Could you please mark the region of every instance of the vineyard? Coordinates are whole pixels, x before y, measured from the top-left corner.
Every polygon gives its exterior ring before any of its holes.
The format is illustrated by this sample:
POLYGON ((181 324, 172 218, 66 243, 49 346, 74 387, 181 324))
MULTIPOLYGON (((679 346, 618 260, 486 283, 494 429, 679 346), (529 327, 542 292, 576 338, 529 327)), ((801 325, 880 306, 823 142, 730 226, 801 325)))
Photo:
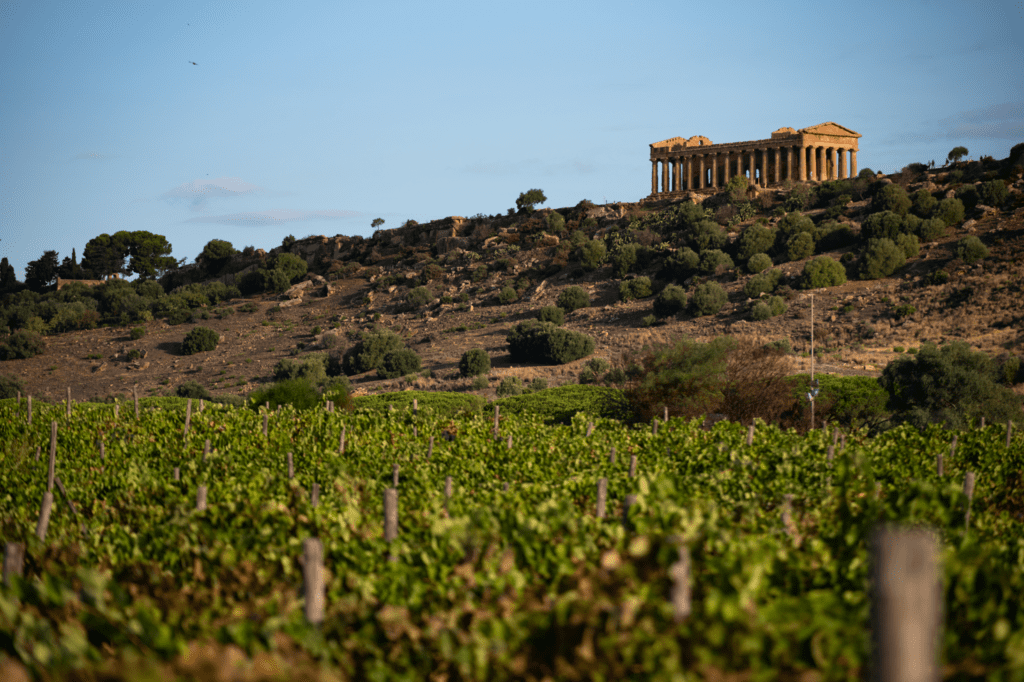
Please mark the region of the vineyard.
POLYGON ((568 679, 850 680, 867 678, 872 667, 872 537, 885 524, 929 526, 937 536, 942 622, 938 646, 940 675, 946 679, 1024 680, 1024 437, 1001 424, 961 431, 899 427, 876 437, 821 429, 803 435, 759 423, 751 430, 737 423, 659 420, 640 428, 580 413, 567 425, 552 425, 527 408, 513 415, 394 402, 393 409, 252 409, 151 399, 134 404, 33 404, 0 400, 0 535, 6 547, 4 584, 0 589, 0 675, 53 679, 364 679, 375 680, 568 679), (53 495, 48 519, 39 519, 47 495, 53 495))

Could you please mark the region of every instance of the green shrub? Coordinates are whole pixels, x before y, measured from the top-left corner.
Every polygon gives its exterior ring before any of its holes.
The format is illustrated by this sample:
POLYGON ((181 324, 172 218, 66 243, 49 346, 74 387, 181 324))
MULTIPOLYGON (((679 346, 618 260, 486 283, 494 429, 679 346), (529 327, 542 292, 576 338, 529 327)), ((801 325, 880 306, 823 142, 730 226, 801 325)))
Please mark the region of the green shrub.
POLYGON ((472 382, 471 386, 473 390, 482 390, 487 388, 489 384, 489 379, 485 375, 481 375, 474 378, 472 382))
POLYGON ((146 335, 146 329, 143 327, 136 327, 130 330, 130 338, 133 340, 138 340, 142 338, 146 335))
POLYGON ((931 219, 923 220, 920 225, 918 231, 918 235, 923 242, 931 242, 945 235, 947 225, 941 218, 932 218, 931 219))
POLYGON ((401 348, 387 353, 383 358, 380 365, 377 370, 378 375, 385 379, 392 379, 419 371, 421 364, 420 358, 413 350, 406 348, 401 348))
POLYGON ((863 239, 889 239, 894 241, 901 234, 909 232, 906 217, 890 211, 884 211, 869 215, 862 224, 861 235, 863 239))
POLYGON ((905 265, 906 257, 904 250, 898 246, 890 239, 870 239, 862 257, 859 275, 862 280, 878 279, 889 276, 905 265))
POLYGON ((912 202, 910 198, 902 187, 896 184, 888 184, 884 186, 873 196, 870 208, 871 212, 885 211, 891 211, 901 216, 906 214, 912 206, 912 202))
POLYGON ((814 289, 841 285, 847 281, 845 268, 842 264, 827 256, 822 256, 809 261, 804 267, 800 286, 804 289, 814 289))
POLYGON ((0 377, 0 399, 17 398, 19 393, 23 396, 27 395, 24 382, 19 378, 13 375, 4 375, 0 377))
POLYGON ((282 358, 274 367, 274 375, 277 380, 300 378, 306 378, 315 385, 321 385, 327 378, 326 368, 328 361, 328 355, 321 353, 307 355, 303 359, 282 358))
POLYGON ((715 222, 710 220, 702 220, 693 227, 687 235, 690 244, 693 245, 698 253, 711 249, 720 249, 727 243, 727 235, 723 228, 715 222))
POLYGON ((778 222, 775 232, 774 253, 782 255, 785 255, 788 249, 788 243, 793 236, 800 233, 807 233, 813 236, 815 229, 813 221, 808 217, 799 213, 789 213, 778 222))
POLYGON ((1020 358, 1011 355, 1005 358, 999 366, 999 379, 1004 385, 1013 386, 1014 384, 1024 382, 1024 372, 1020 358))
POLYGON ((317 389, 312 382, 305 378, 295 378, 277 382, 265 388, 259 389, 251 393, 248 398, 249 404, 252 409, 257 410, 269 401, 271 410, 275 410, 278 405, 290 405, 298 409, 310 409, 321 405, 321 397, 317 389))
POLYGON ((786 247, 786 256, 790 261, 801 260, 810 256, 814 253, 814 240, 812 234, 805 232, 801 232, 793 235, 787 242, 786 247))
POLYGON ((912 197, 912 209, 914 213, 923 219, 930 218, 938 204, 938 200, 927 190, 921 187, 912 197))
POLYGON ((759 224, 753 224, 742 231, 736 242, 737 258, 742 261, 748 261, 757 254, 764 254, 774 245, 775 235, 771 229, 759 224))
POLYGON ((577 309, 588 307, 590 304, 590 298, 588 293, 580 287, 575 285, 567 288, 561 292, 557 300, 557 306, 566 312, 571 312, 577 309))
POLYGON ((718 275, 734 267, 732 259, 725 253, 718 249, 708 249, 700 253, 700 270, 704 273, 710 275, 718 275))
POLYGON ((167 316, 167 323, 172 326, 183 324, 191 318, 191 310, 185 309, 172 309, 167 316))
POLYGON ((981 241, 978 237, 972 235, 964 238, 959 241, 956 246, 955 251, 956 256, 968 264, 972 264, 982 259, 986 258, 989 254, 989 250, 981 241))
POLYGON ((918 237, 914 234, 900 234, 895 241, 896 245, 903 251, 905 256, 908 260, 916 257, 919 253, 920 249, 918 237))
POLYGON ((550 322, 560 327, 564 322, 564 313, 563 309, 557 306, 544 306, 539 310, 537 319, 543 322, 550 322))
POLYGON ((770 256, 766 253, 755 253, 747 262, 747 268, 750 273, 755 274, 762 272, 772 267, 773 262, 770 256))
POLYGON ((500 291, 498 297, 499 303, 506 305, 514 302, 519 298, 516 290, 509 286, 504 286, 500 291))
POLYGON ((593 271, 603 265, 607 257, 607 248, 604 242, 600 240, 588 240, 579 248, 579 258, 582 268, 586 271, 593 271))
POLYGON ((934 213, 934 217, 942 221, 947 227, 958 223, 964 219, 965 211, 965 204, 961 198, 943 198, 939 203, 934 213))
POLYGON ((669 317, 677 314, 685 309, 688 301, 687 295, 684 289, 678 285, 670 284, 663 289, 655 298, 653 302, 653 306, 654 314, 661 318, 669 317))
POLYGON ((485 264, 480 264, 472 269, 471 274, 471 278, 472 282, 477 283, 487 278, 488 274, 488 268, 485 264))
POLYGON ((697 272, 700 262, 700 258, 698 254, 688 247, 686 247, 669 256, 666 260, 664 270, 664 277, 678 281, 682 281, 688 278, 697 272))
POLYGON ((254 302, 249 301, 239 306, 236 311, 244 313, 252 313, 258 311, 258 305, 254 302))
POLYGON ((822 253, 846 247, 853 244, 857 241, 857 237, 848 225, 829 220, 816 227, 814 235, 816 253, 822 253))
POLYGON ((287 278, 289 284, 307 273, 308 268, 308 264, 303 258, 291 253, 284 252, 277 255, 271 262, 273 270, 280 272, 287 278))
POLYGON ((520 395, 525 391, 520 377, 506 376, 501 381, 496 391, 497 396, 501 398, 520 395))
POLYGON ((219 341, 219 334, 213 330, 202 326, 197 326, 188 332, 181 343, 180 350, 183 355, 190 355, 202 352, 208 352, 216 349, 219 341))
POLYGON ((553 211, 547 215, 547 230, 549 233, 557 235, 565 231, 565 219, 561 214, 555 211, 553 211))
POLYGON ((763 293, 771 293, 775 291, 781 281, 783 274, 780 269, 770 269, 762 272, 752 277, 744 284, 743 289, 744 294, 749 298, 757 298, 763 293))
POLYGON ((460 374, 464 377, 484 375, 490 371, 491 367, 491 360, 486 350, 477 348, 466 351, 462 356, 459 363, 460 374))
POLYGON ((190 380, 179 385, 175 391, 175 396, 183 398, 197 400, 201 400, 209 401, 213 399, 212 394, 203 386, 194 380, 190 380))
MULTIPOLYGON (((852 430, 866 428, 874 432, 889 425, 889 413, 886 407, 888 395, 875 378, 864 376, 844 376, 821 374, 815 376, 820 388, 815 401, 817 414, 824 420, 844 430, 852 430)), ((810 388, 810 376, 806 374, 794 376, 793 396, 806 403, 806 394, 810 388)))
POLYGON ((692 295, 690 302, 690 306, 692 313, 696 316, 703 316, 716 314, 727 302, 727 295, 724 289, 716 282, 706 282, 697 286, 692 295))
POLYGON ((788 307, 784 299, 780 296, 772 296, 755 302, 750 309, 750 315, 752 320, 757 321, 762 321, 784 313, 788 307))
POLYGON ((994 179, 981 183, 977 188, 980 203, 984 205, 1000 208, 1006 201, 1009 195, 1009 192, 1003 180, 999 179, 994 179))
POLYGON ((630 242, 619 247, 613 254, 611 260, 614 272, 616 277, 623 278, 636 267, 637 260, 637 245, 630 242))
POLYGON ((948 428, 964 429, 976 424, 980 416, 997 423, 1012 420, 1021 424, 1021 400, 1009 389, 998 384, 1000 379, 997 364, 981 352, 973 352, 967 343, 958 341, 938 346, 929 343, 923 344, 916 355, 899 357, 885 367, 879 382, 888 395, 887 407, 892 410, 894 421, 910 423, 919 428, 935 423, 946 424, 948 428))
POLYGON ((434 297, 433 293, 425 286, 417 286, 409 291, 406 295, 406 303, 409 309, 416 309, 428 304, 433 301, 434 297))
POLYGON ((652 295, 652 287, 650 279, 646 276, 642 276, 627 280, 622 281, 619 286, 619 295, 621 300, 626 301, 648 297, 652 295))
POLYGON ((658 318, 655 314, 651 314, 645 316, 641 319, 640 326, 646 328, 654 326, 658 322, 658 318))
POLYGON ((539 362, 563 364, 585 357, 593 352, 595 345, 593 339, 581 333, 564 329, 549 323, 530 320, 518 324, 509 331, 507 337, 512 362, 539 362))
POLYGON ((911 304, 902 304, 894 307, 894 313, 898 319, 899 318, 907 317, 914 314, 916 312, 916 308, 911 304))
POLYGON ((358 342, 346 352, 343 358, 344 372, 349 375, 359 374, 380 368, 385 356, 390 353, 404 348, 405 344, 401 337, 389 330, 383 329, 362 332, 358 342))

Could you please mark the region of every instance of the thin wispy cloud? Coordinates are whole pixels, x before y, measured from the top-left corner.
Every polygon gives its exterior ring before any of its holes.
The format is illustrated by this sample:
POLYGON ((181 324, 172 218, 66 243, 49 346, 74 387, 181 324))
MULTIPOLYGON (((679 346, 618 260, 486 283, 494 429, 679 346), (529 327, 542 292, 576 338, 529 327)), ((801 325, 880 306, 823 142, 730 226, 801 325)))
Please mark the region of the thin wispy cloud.
POLYGON ((920 130, 899 133, 891 137, 886 141, 895 144, 908 144, 946 140, 994 139, 1019 141, 1024 139, 1024 102, 1005 102, 984 107, 962 111, 934 122, 925 122, 920 130))
POLYGON ((255 196, 266 196, 272 194, 268 190, 235 177, 222 177, 213 179, 198 179, 178 186, 164 193, 159 197, 174 203, 187 202, 192 211, 201 211, 207 208, 209 200, 213 198, 225 198, 255 196))
POLYGON ((360 216, 361 212, 345 210, 329 210, 313 211, 305 210, 273 209, 265 211, 250 211, 219 215, 202 216, 189 219, 186 223, 211 223, 250 227, 273 226, 295 222, 304 222, 320 220, 335 220, 360 216))

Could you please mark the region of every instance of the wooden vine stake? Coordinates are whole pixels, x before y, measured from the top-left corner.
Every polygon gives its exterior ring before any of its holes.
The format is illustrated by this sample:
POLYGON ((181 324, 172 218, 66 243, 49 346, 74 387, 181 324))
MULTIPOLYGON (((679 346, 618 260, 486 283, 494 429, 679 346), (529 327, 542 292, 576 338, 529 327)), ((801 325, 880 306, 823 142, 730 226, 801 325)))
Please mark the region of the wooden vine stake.
POLYGON ((139 407, 138 390, 138 386, 136 383, 133 387, 133 396, 134 406, 135 418, 138 419, 140 415, 139 407))
POLYGON ((187 437, 189 433, 190 427, 191 416, 192 408, 192 398, 187 398, 185 422, 183 435, 187 437))
POLYGON ((752 446, 754 436, 755 432, 755 426, 752 424, 748 426, 746 441, 746 445, 749 447, 752 446))
POLYGON ((117 420, 118 418, 119 410, 119 406, 116 402, 113 407, 114 415, 114 419, 117 420))
POLYGON ((324 578, 323 555, 323 547, 319 539, 313 538, 306 538, 303 542, 303 549, 304 609, 307 622, 314 625, 319 625, 323 622, 326 598, 326 587, 324 578))
POLYGON ((311 494, 311 506, 315 509, 318 505, 320 490, 319 484, 314 482, 312 485, 311 494))
POLYGON ((984 430, 986 425, 985 418, 983 415, 980 419, 980 429, 984 430))
POLYGON ((207 494, 208 490, 206 485, 198 485, 197 492, 196 511, 205 511, 207 508, 207 494))
POLYGON ((508 482, 504 482, 503 485, 503 489, 502 487, 503 492, 508 492, 509 488, 509 484, 508 482))
POLYGON ((414 424, 412 430, 413 431, 413 435, 414 439, 417 438, 418 438, 418 430, 416 426, 414 424))
POLYGON ((36 450, 35 461, 39 461, 40 459, 41 451, 41 447, 37 446, 36 450))
POLYGON ((617 457, 616 447, 612 446, 609 453, 608 457, 608 461, 610 465, 614 465, 616 462, 616 455, 617 457))
POLYGON ((389 488, 384 491, 383 497, 384 511, 384 539, 389 543, 396 539, 398 534, 398 491, 394 488, 389 488))
POLYGON ((832 443, 833 446, 836 446, 838 443, 840 432, 839 428, 837 427, 836 427, 833 432, 833 436, 832 443))
POLYGON ((493 432, 496 438, 498 436, 499 430, 500 408, 497 404, 494 406, 493 427, 493 432))
POLYGON ((943 454, 941 450, 936 453, 936 466, 937 476, 941 478, 944 474, 943 459, 943 454))
POLYGON ((635 478, 636 474, 637 461, 637 457, 635 454, 631 454, 630 458, 629 471, 629 478, 635 478))
POLYGON ((975 473, 969 470, 965 475, 963 490, 968 499, 965 517, 965 530, 969 529, 971 511, 973 496, 975 485, 975 473))
POLYGON ((629 518, 629 514, 632 507, 636 505, 637 501, 637 496, 634 494, 628 494, 625 498, 623 506, 623 524, 626 529, 631 531, 634 527, 629 518))
POLYGON ((268 414, 264 412, 263 417, 262 432, 265 439, 268 433, 268 414))
POLYGON ((53 502, 53 493, 49 491, 44 494, 37 524, 36 534, 40 541, 44 541, 46 535, 53 502))
POLYGON ((663 420, 666 424, 667 423, 669 419, 669 411, 667 405, 663 407, 663 420))
POLYGON ((392 473, 393 487, 397 489, 399 482, 399 464, 395 463, 392 468, 392 473))
POLYGON ((447 516, 449 507, 449 502, 452 496, 453 490, 453 481, 451 475, 445 477, 444 491, 444 495, 445 499, 444 506, 445 513, 447 516))
POLYGON ((173 470, 173 480, 177 482, 178 481, 180 481, 180 468, 178 467, 174 467, 173 470))
POLYGON ((414 416, 418 416, 418 399, 414 398, 412 404, 412 411, 414 416))
POLYGON ((57 425, 56 421, 51 421, 51 429, 49 453, 47 492, 53 492, 55 472, 55 462, 57 439, 57 425))
POLYGON ((338 451, 340 455, 344 455, 345 451, 345 443, 346 431, 344 426, 342 428, 339 440, 339 447, 338 451))
POLYGON ((71 416, 71 389, 68 385, 66 392, 66 416, 69 417, 71 416))
POLYGON ((204 410, 204 400, 202 399, 200 399, 199 404, 199 411, 201 414, 204 410))
POLYGON ((872 544, 873 593, 872 608, 873 654, 873 679, 881 681, 896 680, 903 682, 933 682, 939 679, 938 648, 941 629, 941 587, 938 563, 938 542, 934 533, 928 530, 893 527, 883 527, 875 531, 872 544))
POLYGON ((688 548, 680 542, 678 549, 678 560, 669 567, 669 574, 673 582, 670 595, 673 609, 673 616, 676 623, 682 623, 692 612, 691 588, 691 560, 688 548))
POLYGON ((594 425, 593 422, 588 422, 586 430, 586 436, 587 438, 591 437, 592 434, 594 429, 594 425))
POLYGON ((30 394, 27 398, 27 424, 30 428, 32 424, 32 397, 30 394))
POLYGON ((290 450, 287 454, 287 471, 288 479, 291 480, 294 478, 294 467, 293 454, 290 450))
POLYGON ((434 444, 434 436, 430 436, 429 438, 427 454, 426 453, 426 458, 429 462, 432 456, 434 444))
POLYGON ((513 448, 513 438, 511 434, 510 434, 507 439, 507 449, 510 450, 513 448))
POLYGON ((606 512, 608 478, 603 477, 598 480, 597 485, 596 512, 596 517, 602 520, 605 516, 606 512))
POLYGON ((24 543, 7 542, 5 546, 3 569, 3 580, 5 584, 10 585, 12 581, 13 576, 23 576, 24 554, 24 543))
POLYGON ((105 462, 105 449, 104 442, 100 439, 99 444, 99 454, 101 462, 105 462))

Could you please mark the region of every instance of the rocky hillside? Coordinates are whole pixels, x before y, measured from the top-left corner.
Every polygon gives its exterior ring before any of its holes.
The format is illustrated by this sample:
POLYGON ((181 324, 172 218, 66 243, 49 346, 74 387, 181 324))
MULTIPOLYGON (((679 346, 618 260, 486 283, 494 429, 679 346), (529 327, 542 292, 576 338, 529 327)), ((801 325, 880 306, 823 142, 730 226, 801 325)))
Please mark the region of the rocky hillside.
MULTIPOLYGON (((1024 356, 1024 188, 1020 154, 1003 161, 989 159, 935 170, 916 164, 887 178, 866 172, 851 180, 758 189, 736 186, 670 203, 649 202, 596 205, 584 201, 571 208, 510 211, 509 215, 456 217, 375 232, 371 238, 318 236, 291 240, 268 252, 249 248, 220 262, 186 266, 162 278, 164 294, 143 294, 152 313, 109 318, 103 300, 89 304, 114 325, 54 334, 55 308, 42 306, 32 328, 44 334, 45 352, 34 357, 0 362, 0 374, 16 376, 34 396, 61 398, 69 385, 78 399, 124 394, 136 383, 143 394, 160 394, 193 380, 217 394, 243 394, 272 379, 278 361, 325 349, 344 351, 363 330, 379 326, 396 331, 421 358, 422 370, 414 375, 383 380, 373 371, 350 377, 356 393, 373 393, 407 387, 492 393, 503 377, 544 378, 551 386, 575 381, 591 358, 617 361, 623 353, 684 335, 705 339, 725 334, 745 337, 760 344, 788 342, 793 372, 808 371, 812 321, 817 371, 877 375, 888 361, 925 343, 961 339, 995 357, 1024 356), (591 357, 563 365, 512 365, 505 338, 513 323, 534 318, 572 285, 589 293, 590 305, 566 314, 564 327, 591 335, 597 347, 591 357), (304 260, 308 270, 282 293, 257 292, 286 252, 304 260), (487 383, 461 377, 457 367, 464 350, 483 347, 493 358, 487 383), (222 336, 216 351, 182 356, 178 347, 187 331, 200 324, 222 336), (653 302, 661 289, 673 284, 686 292, 688 304, 676 314, 656 316, 653 302), (832 259, 845 282, 816 287, 804 267, 823 257, 832 259), (184 295, 199 282, 225 283, 236 297, 214 303, 184 295), (725 301, 709 315, 694 304, 694 293, 711 282, 725 290, 725 301), (780 273, 765 292, 751 285, 766 257, 780 273), (146 333, 133 341, 128 331, 141 325, 146 333)), ((4 309, 13 321, 12 307, 27 303, 9 296, 4 309)))

